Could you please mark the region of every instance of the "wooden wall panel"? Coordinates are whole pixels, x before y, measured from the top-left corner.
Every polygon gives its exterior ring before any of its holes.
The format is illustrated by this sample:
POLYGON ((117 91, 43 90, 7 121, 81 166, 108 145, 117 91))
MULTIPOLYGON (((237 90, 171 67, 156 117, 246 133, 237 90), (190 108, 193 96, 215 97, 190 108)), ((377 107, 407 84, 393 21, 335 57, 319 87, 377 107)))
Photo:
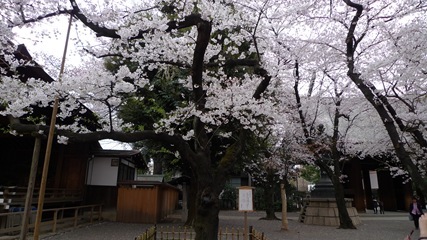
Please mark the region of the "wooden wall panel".
POLYGON ((121 222, 138 223, 157 223, 163 219, 169 214, 173 212, 178 201, 178 197, 179 191, 175 188, 160 185, 156 185, 151 187, 142 187, 136 188, 124 187, 120 187, 118 191, 117 210, 117 221, 121 222))

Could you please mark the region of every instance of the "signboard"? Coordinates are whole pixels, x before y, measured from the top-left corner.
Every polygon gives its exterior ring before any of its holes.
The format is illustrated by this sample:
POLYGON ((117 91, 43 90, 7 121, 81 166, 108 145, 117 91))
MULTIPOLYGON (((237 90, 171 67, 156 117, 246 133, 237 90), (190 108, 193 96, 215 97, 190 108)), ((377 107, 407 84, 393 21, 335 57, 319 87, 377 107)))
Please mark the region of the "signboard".
POLYGON ((111 160, 111 166, 119 166, 119 162, 120 163, 119 159, 114 159, 116 158, 112 159, 111 160))
POLYGON ((239 187, 239 211, 253 211, 253 200, 252 187, 239 187))

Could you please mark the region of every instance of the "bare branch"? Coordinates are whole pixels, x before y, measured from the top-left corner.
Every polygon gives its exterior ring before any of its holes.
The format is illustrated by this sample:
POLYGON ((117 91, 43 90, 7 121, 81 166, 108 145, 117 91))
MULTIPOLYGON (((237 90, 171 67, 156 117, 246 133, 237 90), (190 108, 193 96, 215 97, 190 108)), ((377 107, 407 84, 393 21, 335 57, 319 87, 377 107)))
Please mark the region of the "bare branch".
POLYGON ((343 0, 347 5, 351 7, 356 9, 356 13, 351 21, 351 22, 346 39, 347 50, 346 53, 348 59, 346 60, 352 62, 352 65, 350 70, 353 71, 354 69, 354 55, 355 47, 356 47, 354 42, 355 37, 354 33, 358 22, 363 10, 363 6, 359 4, 353 3, 352 1, 348 0, 343 0))
POLYGON ((299 66, 298 61, 295 61, 295 76, 294 91, 296 99, 298 111, 299 116, 303 130, 304 136, 309 144, 311 143, 310 136, 308 129, 307 130, 306 120, 303 114, 303 112, 301 108, 302 107, 301 100, 298 87, 299 87, 300 76, 299 73, 299 66))
POLYGON ((72 6, 74 15, 85 25, 95 32, 98 37, 104 36, 102 37, 116 38, 120 38, 120 35, 117 34, 117 30, 115 29, 110 29, 103 27, 102 27, 95 23, 89 20, 82 12, 77 4, 75 0, 70 0, 70 2, 72 6))
POLYGON ((63 10, 59 10, 55 12, 49 13, 42 15, 39 16, 35 18, 27 19, 26 18, 21 8, 21 17, 22 23, 16 24, 15 24, 11 22, 10 23, 8 26, 10 28, 20 26, 24 24, 37 22, 41 20, 49 18, 54 16, 58 16, 64 14, 72 14, 72 12, 74 11, 65 9, 63 10))

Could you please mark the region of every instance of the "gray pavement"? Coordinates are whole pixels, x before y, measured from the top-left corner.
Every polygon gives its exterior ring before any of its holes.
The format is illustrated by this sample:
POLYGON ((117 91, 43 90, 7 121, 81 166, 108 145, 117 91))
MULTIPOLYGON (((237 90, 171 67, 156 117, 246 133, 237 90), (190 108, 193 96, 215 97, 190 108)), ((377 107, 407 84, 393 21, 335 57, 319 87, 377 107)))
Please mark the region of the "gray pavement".
MULTIPOLYGON (((252 226, 257 230, 263 232, 267 239, 272 240, 303 240, 314 239, 318 240, 361 239, 390 240, 401 240, 414 228, 413 222, 409 221, 406 212, 386 212, 382 215, 369 213, 362 213, 358 216, 362 219, 362 224, 351 230, 347 229, 338 229, 334 227, 307 225, 298 222, 298 213, 289 213, 288 218, 289 230, 285 231, 281 230, 281 220, 274 221, 260 220, 266 214, 262 211, 248 212, 248 225, 252 226)), ((94 240, 98 239, 107 240, 131 240, 152 225, 142 224, 129 224, 113 222, 103 222, 96 224, 66 231, 52 236, 46 236, 42 239, 51 240, 94 240)), ((220 216, 220 227, 244 227, 244 213, 236 211, 221 211, 220 216)), ((159 224, 162 225, 183 225, 179 219, 180 214, 176 213, 169 218, 175 221, 159 224)), ((417 229, 413 235, 413 239, 417 239, 419 234, 417 229)), ((280 213, 275 214, 280 218, 280 213)))

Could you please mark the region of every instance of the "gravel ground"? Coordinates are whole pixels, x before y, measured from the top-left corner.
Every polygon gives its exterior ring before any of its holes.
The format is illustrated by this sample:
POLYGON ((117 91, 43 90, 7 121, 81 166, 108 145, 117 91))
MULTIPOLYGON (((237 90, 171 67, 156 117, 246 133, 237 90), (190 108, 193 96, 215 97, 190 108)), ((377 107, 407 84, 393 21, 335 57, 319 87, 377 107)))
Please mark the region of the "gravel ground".
MULTIPOLYGON (((303 240, 314 239, 318 240, 359 239, 392 240, 402 240, 414 227, 412 222, 408 220, 407 213, 401 212, 387 212, 383 215, 371 214, 359 214, 362 222, 355 230, 339 229, 332 227, 309 225, 302 224, 297 221, 298 213, 289 213, 288 217, 289 227, 289 231, 281 231, 281 220, 274 221, 260 220, 260 218, 264 216, 264 212, 249 212, 247 216, 249 226, 253 226, 256 230, 264 232, 265 236, 270 240, 303 240)), ((141 224, 129 224, 113 222, 104 222, 67 231, 51 236, 44 236, 43 239, 50 240, 102 240, 131 240, 145 231, 145 229, 153 225, 141 224)), ((244 213, 236 211, 222 211, 220 214, 220 226, 224 228, 227 227, 244 227, 244 213)), ((162 226, 177 225, 183 225, 179 220, 179 213, 170 217, 174 220, 173 222, 159 224, 162 226)), ((413 235, 413 239, 417 239, 419 233, 417 229, 413 235)), ((280 212, 275 215, 280 216, 280 212)))

